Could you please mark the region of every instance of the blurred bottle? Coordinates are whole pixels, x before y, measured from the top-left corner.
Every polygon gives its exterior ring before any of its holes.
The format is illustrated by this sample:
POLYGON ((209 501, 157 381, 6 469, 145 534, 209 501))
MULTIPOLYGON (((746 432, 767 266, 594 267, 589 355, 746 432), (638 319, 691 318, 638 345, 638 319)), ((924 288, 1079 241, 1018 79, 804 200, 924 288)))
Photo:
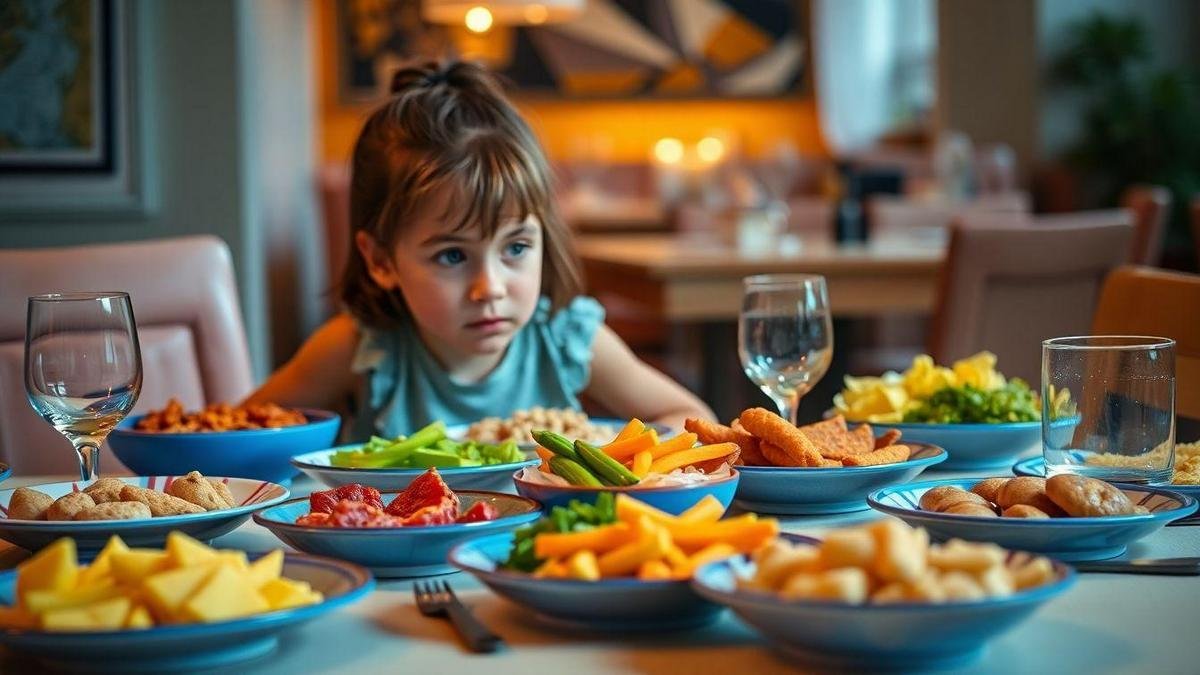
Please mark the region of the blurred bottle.
POLYGON ((826 190, 835 205, 833 227, 836 241, 840 243, 865 241, 866 235, 859 185, 852 168, 847 162, 839 162, 836 166, 836 172, 830 174, 832 180, 826 180, 826 190))

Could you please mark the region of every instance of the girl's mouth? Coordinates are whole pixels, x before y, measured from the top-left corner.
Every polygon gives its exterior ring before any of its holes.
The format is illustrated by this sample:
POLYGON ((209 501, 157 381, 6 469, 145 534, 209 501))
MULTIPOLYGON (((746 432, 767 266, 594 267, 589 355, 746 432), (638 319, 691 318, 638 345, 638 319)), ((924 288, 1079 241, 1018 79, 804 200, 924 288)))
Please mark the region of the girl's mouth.
POLYGON ((492 333, 501 331, 510 323, 510 319, 500 318, 488 318, 466 324, 466 328, 486 333, 492 333))

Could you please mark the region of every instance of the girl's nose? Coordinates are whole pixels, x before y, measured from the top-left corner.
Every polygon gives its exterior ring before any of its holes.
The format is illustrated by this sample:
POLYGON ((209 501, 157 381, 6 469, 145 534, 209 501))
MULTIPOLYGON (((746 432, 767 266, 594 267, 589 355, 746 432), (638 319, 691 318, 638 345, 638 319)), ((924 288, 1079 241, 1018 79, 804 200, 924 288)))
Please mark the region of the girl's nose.
POLYGON ((469 299, 476 302, 488 302, 501 299, 505 296, 506 292, 502 277, 501 271, 496 269, 490 264, 484 264, 472 282, 469 292, 469 299))

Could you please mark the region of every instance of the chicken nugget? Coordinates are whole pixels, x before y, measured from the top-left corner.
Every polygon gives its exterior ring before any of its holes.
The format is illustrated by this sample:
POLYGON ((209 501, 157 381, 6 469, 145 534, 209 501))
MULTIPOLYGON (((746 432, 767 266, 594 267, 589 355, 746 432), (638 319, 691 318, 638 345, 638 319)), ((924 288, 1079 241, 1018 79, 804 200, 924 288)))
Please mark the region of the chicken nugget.
POLYGON ((830 459, 822 458, 820 468, 842 468, 844 465, 843 461, 835 459, 830 459))
POLYGON ((45 513, 45 519, 57 521, 72 520, 75 514, 88 508, 94 507, 96 503, 89 495, 83 492, 71 492, 57 499, 49 506, 45 513))
POLYGON ((108 477, 99 479, 83 490, 86 493, 90 495, 96 504, 121 501, 120 497, 120 493, 127 483, 117 478, 108 477))
POLYGON ((782 449, 770 442, 766 441, 760 441, 760 450, 767 462, 767 466, 790 467, 802 467, 806 465, 797 463, 796 459, 782 449))
POLYGON ((898 430, 890 429, 882 435, 874 440, 874 449, 880 449, 895 444, 901 437, 902 433, 898 430))
POLYGON ((165 493, 201 507, 207 511, 219 510, 228 508, 227 503, 214 486, 197 471, 191 471, 186 476, 172 480, 166 488, 165 493))
POLYGON ((766 463, 758 447, 759 442, 756 438, 744 430, 738 429, 701 419, 693 418, 687 418, 683 427, 688 431, 696 434, 700 443, 706 445, 730 442, 736 443, 740 449, 742 462, 748 464, 762 464, 766 463))
POLYGON ((167 516, 205 512, 204 508, 174 496, 156 491, 130 485, 126 485, 121 492, 121 501, 134 501, 141 502, 147 506, 154 517, 167 516))
POLYGON ((804 433, 777 414, 763 408, 752 408, 743 412, 739 418, 742 426, 753 435, 783 451, 791 460, 786 463, 780 463, 764 450, 764 456, 778 466, 819 466, 821 462, 821 455, 811 441, 804 433))
POLYGON ((237 503, 225 481, 212 478, 207 478, 208 482, 212 485, 221 498, 227 505, 228 509, 237 505, 237 503))
POLYGON ((910 454, 910 448, 905 445, 892 445, 866 454, 849 456, 842 460, 845 466, 870 466, 888 464, 906 461, 910 454))
POLYGON ((25 487, 15 489, 8 505, 8 515, 9 519, 26 520, 36 520, 43 519, 47 510, 56 501, 51 497, 37 490, 25 487))
POLYGON ((80 521, 147 519, 153 517, 149 508, 145 503, 133 501, 109 501, 81 511, 75 514, 73 520, 80 521))

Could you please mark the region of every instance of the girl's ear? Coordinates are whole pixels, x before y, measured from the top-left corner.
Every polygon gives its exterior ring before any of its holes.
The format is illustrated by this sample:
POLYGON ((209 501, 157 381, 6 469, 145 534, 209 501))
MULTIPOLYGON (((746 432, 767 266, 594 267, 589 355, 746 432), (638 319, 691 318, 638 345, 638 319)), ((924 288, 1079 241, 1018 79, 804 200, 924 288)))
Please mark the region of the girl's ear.
POLYGON ((370 235, 364 231, 358 231, 355 236, 355 243, 366 264, 368 272, 374 282, 380 287, 386 290, 395 290, 398 286, 398 280, 393 261, 386 248, 382 246, 370 235))

